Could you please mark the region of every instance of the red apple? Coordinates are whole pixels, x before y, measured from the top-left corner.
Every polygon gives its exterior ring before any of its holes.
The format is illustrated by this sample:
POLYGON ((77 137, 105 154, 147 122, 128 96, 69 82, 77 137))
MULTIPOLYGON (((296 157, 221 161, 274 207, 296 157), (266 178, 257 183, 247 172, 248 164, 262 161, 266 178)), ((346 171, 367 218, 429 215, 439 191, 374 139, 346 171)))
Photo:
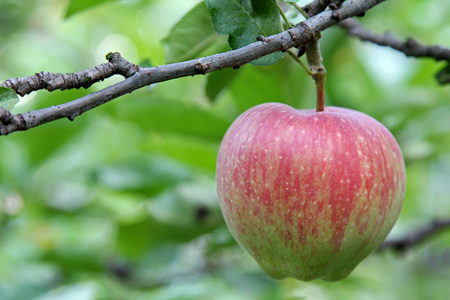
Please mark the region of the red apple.
POLYGON ((405 166, 400 148, 392 134, 380 123, 366 114, 345 108, 327 107, 322 113, 311 110, 298 110, 280 103, 267 103, 249 109, 236 119, 225 135, 219 150, 216 173, 218 194, 223 215, 232 234, 239 244, 252 255, 266 273, 276 279, 291 277, 306 281, 318 278, 328 281, 339 280, 348 276, 356 266, 382 243, 398 218, 402 206, 405 190, 405 166))

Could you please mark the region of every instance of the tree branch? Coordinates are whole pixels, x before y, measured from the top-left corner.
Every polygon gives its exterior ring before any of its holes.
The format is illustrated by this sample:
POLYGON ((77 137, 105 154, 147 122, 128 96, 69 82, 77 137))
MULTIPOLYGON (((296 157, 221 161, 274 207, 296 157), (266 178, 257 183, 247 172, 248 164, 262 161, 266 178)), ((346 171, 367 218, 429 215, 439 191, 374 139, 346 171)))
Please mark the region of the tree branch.
POLYGON ((334 0, 315 0, 305 6, 304 9, 308 14, 311 17, 325 10, 333 1, 334 0))
MULTIPOLYGON (((297 47, 308 43, 320 32, 337 23, 337 19, 332 16, 337 12, 341 20, 361 14, 385 0, 350 0, 343 3, 341 7, 333 11, 325 11, 285 31, 239 49, 193 60, 151 68, 143 68, 124 62, 126 66, 131 66, 131 73, 126 72, 126 79, 116 84, 73 101, 35 111, 19 114, 13 116, 8 112, 0 108, 0 134, 5 135, 17 131, 26 130, 58 119, 65 118, 71 120, 89 110, 123 95, 148 85, 173 79, 207 73, 230 67, 237 68, 259 58, 278 51, 285 51, 292 47, 297 47)), ((37 81, 38 85, 32 84, 28 85, 46 88, 49 83, 39 84, 39 75, 37 79, 20 79, 24 82, 32 82, 37 81)), ((73 80, 78 83, 66 86, 80 87, 87 83, 83 76, 80 80, 73 80)), ((113 66, 107 64, 100 68, 107 70, 111 69, 117 71, 117 67, 113 62, 113 66)), ((1 86, 15 85, 13 80, 6 80, 1 86)), ((91 68, 88 73, 95 72, 95 68, 91 68)), ((115 53, 111 60, 118 59, 115 53)), ((95 80, 102 80, 100 74, 95 80)), ((26 93, 31 88, 21 91, 26 93)), ((105 72, 109 74, 115 73, 113 71, 105 72)), ((71 77, 66 74, 63 78, 71 77)), ((52 85, 52 88, 59 85, 52 85)))
MULTIPOLYGON (((305 6, 304 9, 307 14, 311 17, 323 11, 328 7, 332 10, 332 18, 338 21, 345 19, 341 17, 338 10, 337 9, 342 5, 345 0, 315 0, 305 6)), ((365 13, 365 11, 361 12, 355 16, 363 16, 365 13)))
POLYGON ((77 73, 68 73, 64 74, 58 73, 41 72, 29 77, 9 79, 2 83, 0 86, 11 88, 19 95, 22 96, 41 89, 45 89, 49 91, 70 89, 83 87, 87 89, 89 87, 94 83, 98 82, 117 74, 123 75, 126 79, 134 74, 139 67, 126 60, 119 55, 112 53, 108 53, 106 56, 108 62, 77 73))
POLYGON ((342 3, 346 0, 337 0, 333 1, 332 3, 330 3, 329 7, 332 9, 336 9, 342 5, 342 3))
POLYGON ((399 252, 404 252, 409 249, 419 244, 428 238, 438 233, 447 228, 450 228, 450 220, 435 220, 425 227, 418 231, 405 236, 405 237, 395 240, 387 240, 379 247, 377 251, 382 251, 387 249, 391 249, 395 250, 399 252))
POLYGON ((378 35, 363 27, 358 21, 349 19, 341 22, 339 24, 342 28, 346 30, 347 34, 353 36, 357 37, 364 41, 369 41, 378 45, 390 47, 404 53, 406 56, 417 57, 429 57, 439 61, 440 60, 445 60, 450 62, 450 49, 447 49, 440 46, 426 46, 409 37, 406 41, 399 40, 389 32, 384 33, 384 35, 378 35))

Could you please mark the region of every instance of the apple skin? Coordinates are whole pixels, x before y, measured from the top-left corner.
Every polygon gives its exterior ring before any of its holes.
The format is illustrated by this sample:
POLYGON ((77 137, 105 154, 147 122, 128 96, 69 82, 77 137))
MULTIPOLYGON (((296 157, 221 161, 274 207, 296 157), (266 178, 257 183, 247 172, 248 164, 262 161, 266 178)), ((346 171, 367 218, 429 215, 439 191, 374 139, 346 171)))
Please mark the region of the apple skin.
POLYGON ((291 277, 305 281, 319 278, 328 281, 335 281, 347 277, 360 262, 377 249, 387 236, 398 218, 404 200, 406 174, 404 160, 398 144, 390 132, 380 123, 366 114, 345 108, 326 107, 322 113, 311 110, 298 110, 281 103, 265 103, 249 109, 237 118, 226 133, 219 149, 216 172, 217 187, 220 204, 226 223, 235 239, 258 263, 267 274, 276 279, 291 277))

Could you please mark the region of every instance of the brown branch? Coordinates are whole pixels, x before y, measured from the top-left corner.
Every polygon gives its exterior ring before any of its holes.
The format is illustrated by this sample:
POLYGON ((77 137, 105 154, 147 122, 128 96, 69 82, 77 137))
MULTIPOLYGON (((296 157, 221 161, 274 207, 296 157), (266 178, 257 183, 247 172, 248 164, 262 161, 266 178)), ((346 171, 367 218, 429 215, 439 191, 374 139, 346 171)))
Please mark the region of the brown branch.
MULTIPOLYGON (((341 16, 337 10, 343 3, 346 0, 314 0, 303 8, 307 14, 311 17, 323 11, 328 7, 332 10, 332 18, 333 18, 339 21, 342 20, 341 16)), ((362 16, 366 13, 364 12, 359 13, 361 14, 357 14, 357 16, 362 16)))
MULTIPOLYGON (((337 23, 336 19, 332 17, 333 11, 325 11, 285 31, 261 40, 239 49, 193 60, 151 68, 141 68, 124 61, 124 65, 128 66, 131 73, 125 72, 125 79, 118 83, 78 99, 55 106, 11 116, 10 113, 0 108, 0 134, 5 135, 17 131, 26 130, 58 119, 65 118, 71 120, 89 110, 140 88, 156 83, 183 77, 204 74, 230 67, 236 68, 262 57, 278 51, 285 51, 290 48, 304 45, 312 40, 317 34, 337 23)), ((334 12, 338 12, 341 18, 345 19, 365 12, 385 0, 348 0, 334 12)), ((104 68, 112 68, 117 71, 117 65, 114 64, 104 68)), ((110 63, 115 60, 116 54, 109 57, 110 63)), ((9 86, 6 82, 15 82, 8 80, 0 85, 9 86)), ((40 85, 43 89, 49 83, 40 85)))
POLYGON ((71 89, 75 88, 77 89, 82 87, 86 89, 95 83, 103 80, 117 74, 123 75, 126 78, 134 75, 138 67, 116 54, 111 53, 105 56, 109 62, 96 66, 92 68, 75 73, 67 73, 63 74, 59 73, 41 72, 31 76, 22 78, 17 78, 9 79, 2 83, 0 85, 1 86, 13 89, 18 95, 23 96, 37 90, 45 89, 49 91, 71 89))
POLYGON ((332 3, 330 3, 329 7, 332 9, 336 9, 340 7, 345 0, 337 0, 333 1, 332 3))
POLYGON ((409 249, 421 243, 427 239, 447 228, 450 228, 450 219, 445 220, 436 220, 432 222, 427 226, 421 229, 416 232, 411 233, 402 238, 395 240, 387 240, 379 247, 377 251, 380 251, 388 249, 392 249, 399 252, 404 252, 409 249))
POLYGON ((364 41, 369 41, 378 45, 390 47, 404 53, 406 56, 417 57, 428 57, 433 58, 438 61, 443 60, 450 61, 450 49, 447 49, 440 46, 426 46, 409 37, 406 41, 399 40, 389 32, 387 32, 382 35, 378 35, 363 27, 358 21, 349 19, 338 23, 342 28, 346 30, 347 34, 353 36, 357 37, 364 41))
POLYGON ((305 6, 304 9, 307 14, 311 17, 314 16, 323 11, 334 1, 332 0, 315 0, 305 6))

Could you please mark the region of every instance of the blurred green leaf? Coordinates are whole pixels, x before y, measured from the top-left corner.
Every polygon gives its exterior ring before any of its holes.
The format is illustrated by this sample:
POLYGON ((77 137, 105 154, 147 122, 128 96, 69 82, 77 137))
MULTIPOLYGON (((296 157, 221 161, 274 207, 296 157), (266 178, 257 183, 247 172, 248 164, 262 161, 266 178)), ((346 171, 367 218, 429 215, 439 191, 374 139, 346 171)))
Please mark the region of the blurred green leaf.
POLYGON ((436 74, 436 78, 439 83, 443 85, 446 84, 450 83, 450 63, 442 69, 436 74))
MULTIPOLYGON (((166 187, 188 179, 192 176, 192 172, 186 166, 176 162, 166 156, 153 153, 149 154, 146 150, 142 155, 127 159, 120 160, 110 164, 99 165, 90 173, 93 182, 109 189, 123 192, 127 191, 142 192, 150 196, 159 192, 166 187)), ((147 147, 144 142, 143 148, 147 147)))
POLYGON ((8 35, 14 36, 17 32, 27 28, 28 24, 24 23, 24 19, 28 19, 32 11, 37 7, 38 3, 32 0, 27 0, 17 1, 5 0, 0 2, 0 28, 3 28, 0 32, 0 37, 5 38, 12 37, 8 35))
POLYGON ((119 0, 69 0, 69 3, 65 14, 65 18, 71 17, 73 15, 89 9, 100 4, 106 3, 109 2, 116 2, 119 0))
POLYGON ((228 68, 219 71, 208 74, 207 84, 205 90, 206 88, 206 94, 208 98, 213 102, 221 92, 228 87, 239 74, 239 70, 228 68))
POLYGON ((136 103, 128 103, 120 113, 123 118, 132 120, 147 130, 153 130, 159 132, 166 133, 170 132, 191 135, 212 140, 220 141, 231 123, 209 109, 199 105, 191 104, 185 101, 164 99, 159 98, 157 99, 145 99, 145 102, 136 103))
POLYGON ((145 208, 145 203, 146 199, 145 195, 141 195, 136 193, 104 189, 99 189, 96 194, 97 198, 96 207, 106 210, 111 217, 118 223, 130 224, 138 222, 142 220, 147 216, 145 208))
POLYGON ((183 183, 167 190, 151 199, 148 208, 151 215, 156 219, 163 223, 179 226, 185 228, 191 228, 209 226, 215 226, 222 223, 223 221, 219 208, 218 201, 214 184, 210 182, 207 183, 199 182, 183 183))
POLYGON ((251 66, 246 66, 241 69, 239 79, 233 82, 229 87, 236 105, 241 112, 259 104, 267 102, 278 102, 285 103, 298 108, 304 108, 314 104, 314 93, 310 90, 313 86, 311 80, 298 65, 292 64, 291 60, 283 59, 278 64, 263 68, 251 66))
MULTIPOLYGON (((256 38, 261 35, 268 36, 281 32, 281 24, 278 9, 274 2, 269 0, 254 0, 250 1, 240 0, 205 0, 206 4, 211 14, 214 28, 217 33, 223 35, 229 35, 228 41, 232 49, 240 48, 252 43, 256 42, 256 38)), ((263 57, 251 63, 262 66, 274 64, 281 59, 284 53, 279 52, 263 57)))
POLYGON ((13 109, 13 108, 19 101, 19 99, 16 93, 13 89, 0 86, 0 107, 5 109, 9 111, 13 109))
POLYGON ((180 160, 192 166, 204 168, 214 172, 216 164, 217 154, 219 146, 219 142, 209 142, 202 139, 176 134, 169 134, 152 134, 148 136, 145 144, 145 148, 152 152, 164 153, 178 160, 180 160))
POLYGON ((166 62, 171 63, 180 61, 184 61, 196 58, 203 51, 216 41, 218 37, 211 24, 211 18, 204 2, 201 2, 184 16, 171 30, 168 36, 162 41, 166 52, 166 62))
POLYGON ((62 286, 34 299, 35 300, 94 300, 98 298, 99 285, 95 282, 91 281, 89 282, 85 282, 74 284, 62 286))
MULTIPOLYGON (((13 266, 6 266, 8 271, 7 278, 0 283, 0 294, 2 300, 11 300, 32 299, 39 295, 45 293, 48 289, 52 287, 54 281, 57 275, 57 269, 53 264, 37 263, 27 260, 26 261, 20 262, 16 261, 13 266)), ((6 276, 2 276, 3 280, 6 276)), ((3 265, 2 269, 6 267, 3 265)))
MULTIPOLYGON (((139 66, 141 67, 148 68, 154 67, 154 66, 150 59, 149 58, 145 58, 143 59, 139 62, 139 66)), ((155 86, 157 84, 153 84, 148 88, 155 86)))
MULTIPOLYGON (((117 229, 117 248, 118 254, 126 256, 132 261, 138 261, 142 259, 146 253, 157 247, 167 244, 172 245, 177 243, 181 244, 186 243, 200 236, 213 231, 216 227, 207 226, 185 227, 161 222, 153 217, 150 216, 145 219, 136 223, 120 224, 117 229)), ((193 215, 197 212, 193 211, 184 212, 184 213, 193 215)))

